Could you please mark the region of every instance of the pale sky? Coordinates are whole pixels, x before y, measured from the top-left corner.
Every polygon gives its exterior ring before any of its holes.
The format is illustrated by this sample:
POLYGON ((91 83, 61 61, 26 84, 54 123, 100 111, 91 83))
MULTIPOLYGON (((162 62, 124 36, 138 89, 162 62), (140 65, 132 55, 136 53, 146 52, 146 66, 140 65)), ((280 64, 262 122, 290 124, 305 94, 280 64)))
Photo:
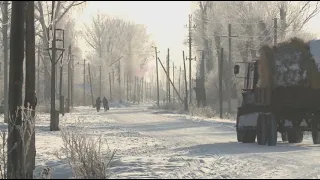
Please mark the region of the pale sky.
MULTIPOLYGON (((188 14, 190 14, 191 5, 191 1, 169 1, 171 2, 161 1, 146 2, 140 1, 88 1, 87 4, 80 16, 77 17, 77 22, 79 25, 90 21, 92 16, 98 12, 96 11, 104 12, 108 14, 117 16, 122 18, 136 21, 138 23, 145 24, 148 29, 148 33, 152 34, 153 37, 160 52, 159 57, 163 62, 166 56, 167 48, 170 48, 172 59, 178 59, 178 61, 182 61, 182 50, 188 50, 183 44, 184 39, 187 37, 187 29, 183 26, 188 23, 188 14), (178 54, 174 54, 175 51, 178 54)), ((153 50, 151 46, 150 48, 151 52, 153 50)))
MULTIPOLYGON (((187 53, 189 49, 183 43, 187 35, 187 28, 183 27, 188 23, 188 16, 191 12, 191 1, 117 1, 88 1, 86 6, 83 11, 75 17, 77 20, 77 26, 79 27, 84 23, 90 22, 92 16, 96 14, 98 10, 105 13, 125 19, 137 21, 137 23, 146 24, 148 31, 152 35, 160 52, 159 57, 164 62, 168 48, 170 48, 170 54, 171 58, 175 63, 176 65, 180 66, 182 62, 182 49, 187 53)), ((319 24, 320 20, 320 15, 318 15, 308 23, 307 28, 310 31, 320 37, 320 28, 319 24)), ((86 46, 85 42, 81 40, 80 45, 86 46)), ((152 52, 152 47, 149 48, 152 52)), ((88 50, 92 50, 89 47, 88 50)))

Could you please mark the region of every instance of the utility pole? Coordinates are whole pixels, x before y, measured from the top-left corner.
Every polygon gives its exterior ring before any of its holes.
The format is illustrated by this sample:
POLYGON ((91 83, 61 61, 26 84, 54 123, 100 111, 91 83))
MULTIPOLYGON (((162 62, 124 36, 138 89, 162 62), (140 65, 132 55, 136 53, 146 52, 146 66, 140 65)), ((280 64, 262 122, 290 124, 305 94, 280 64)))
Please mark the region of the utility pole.
MULTIPOLYGON (((174 62, 172 62, 173 66, 172 68, 173 70, 172 69, 173 82, 173 86, 175 85, 174 82, 174 70, 175 66, 174 68, 174 62)), ((172 93, 172 101, 174 104, 174 90, 172 93)), ((173 87, 173 88, 174 88, 175 87, 173 87)))
POLYGON ((181 94, 181 82, 180 84, 181 78, 181 67, 180 65, 179 72, 179 77, 178 81, 179 85, 179 94, 181 94))
POLYGON ((70 104, 71 100, 70 102, 71 94, 71 43, 68 48, 68 89, 67 87, 68 91, 68 95, 67 98, 68 96, 67 107, 67 113, 71 112, 70 111, 70 104))
POLYGON ((185 96, 184 100, 185 106, 185 111, 189 110, 188 109, 188 96, 187 83, 186 72, 185 57, 184 50, 183 53, 183 57, 184 71, 185 86, 185 96))
POLYGON ((228 85, 226 86, 228 101, 228 112, 231 113, 231 96, 232 80, 231 82, 232 74, 232 49, 231 38, 234 37, 239 37, 236 35, 232 35, 231 30, 231 25, 229 22, 228 27, 228 36, 221 36, 224 37, 228 37, 228 44, 229 48, 228 57, 229 55, 228 62, 228 68, 227 66, 228 74, 228 82, 226 84, 228 85))
POLYGON ((86 105, 85 94, 85 66, 86 68, 85 61, 86 61, 84 58, 83 64, 84 62, 83 76, 83 101, 84 105, 83 103, 84 107, 86 105))
MULTIPOLYGON (((64 114, 64 96, 62 94, 62 86, 63 82, 62 84, 63 78, 63 58, 64 52, 62 52, 62 54, 60 62, 60 79, 59 90, 59 94, 60 112, 63 116, 64 114)), ((62 41, 63 43, 62 42, 63 49, 63 51, 65 47, 64 46, 64 31, 62 31, 63 35, 62 37, 63 37, 62 41)))
POLYGON ((127 74, 127 79, 126 77, 127 81, 126 80, 127 84, 127 88, 126 86, 127 92, 127 100, 129 103, 129 74, 127 74))
POLYGON ((126 78, 126 73, 124 73, 123 76, 123 84, 124 92, 123 90, 124 94, 123 92, 123 98, 126 99, 125 96, 126 98, 126 93, 127 89, 126 84, 127 83, 126 78))
POLYGON ((277 22, 277 18, 274 18, 274 46, 277 46, 277 27, 278 29, 277 22))
POLYGON ((158 60, 160 63, 166 76, 169 77, 169 81, 172 86, 174 91, 176 91, 176 95, 177 93, 181 103, 184 104, 184 102, 180 95, 181 94, 178 94, 177 90, 174 86, 173 83, 168 75, 168 74, 165 69, 164 65, 162 63, 158 57, 158 60))
MULTIPOLYGON (((56 113, 55 104, 55 97, 56 99, 55 92, 56 94, 55 84, 56 78, 55 80, 56 68, 56 35, 55 30, 54 23, 52 23, 51 29, 53 32, 52 44, 52 48, 51 67, 51 101, 50 120, 50 131, 55 131, 59 130, 59 126, 58 128, 56 121, 57 122, 58 114, 56 113)), ((53 22, 53 14, 55 5, 55 1, 52 1, 52 11, 51 22, 53 22)), ((50 26, 49 29, 47 30, 50 30, 50 26)))
POLYGON ((121 82, 121 68, 120 64, 121 66, 120 61, 119 59, 118 75, 119 80, 118 78, 119 86, 119 96, 120 104, 122 101, 122 97, 121 82))
POLYGON ((144 95, 144 80, 142 76, 141 81, 141 102, 143 102, 144 98, 143 99, 144 95))
POLYGON ((220 117, 222 120, 223 108, 223 100, 222 85, 223 68, 223 49, 222 47, 220 51, 219 66, 219 105, 220 117))
POLYGON ((171 99, 170 88, 170 84, 169 80, 170 76, 170 64, 169 66, 170 60, 170 51, 168 47, 167 62, 167 74, 168 72, 167 81, 167 101, 169 104, 171 99))
POLYGON ((72 69, 71 74, 71 79, 70 77, 71 81, 71 88, 70 86, 71 91, 71 95, 70 100, 71 106, 73 109, 74 91, 74 59, 72 53, 72 47, 70 44, 70 51, 71 65, 72 69))
POLYGON ((111 80, 111 74, 109 71, 109 85, 110 99, 111 103, 112 101, 112 93, 111 80))
POLYGON ((137 77, 135 75, 134 89, 134 93, 133 98, 134 104, 136 101, 136 88, 137 90, 136 85, 137 81, 137 77))
POLYGON ((112 69, 112 87, 114 92, 115 92, 114 79, 115 81, 114 73, 114 69, 112 69))
POLYGON ((157 47, 153 47, 155 48, 156 64, 156 71, 157 85, 157 105, 159 108, 159 84, 158 69, 158 57, 157 53, 158 55, 157 47))
POLYGON ((192 70, 191 72, 192 66, 191 68, 192 54, 192 28, 195 28, 195 24, 193 27, 192 25, 192 16, 193 15, 189 14, 189 23, 187 27, 188 27, 188 36, 189 52, 189 88, 190 98, 189 102, 191 105, 192 101, 192 87, 191 74, 192 70))
POLYGON ((99 80, 100 78, 99 82, 99 96, 101 99, 101 82, 102 84, 101 80, 102 81, 101 77, 102 78, 101 74, 102 70, 102 66, 100 64, 99 69, 99 80))
POLYGON ((94 108, 94 100, 92 86, 92 80, 90 68, 90 64, 88 62, 88 67, 89 77, 90 85, 91 95, 92 105, 94 108))
POLYGON ((36 89, 38 101, 39 103, 40 86, 40 82, 39 84, 40 80, 39 81, 40 77, 39 79, 40 75, 40 43, 38 43, 38 47, 37 58, 37 91, 36 89))
POLYGON ((8 41, 8 24, 9 20, 8 15, 8 7, 9 1, 3 1, 3 9, 2 13, 3 21, 2 27, 3 27, 2 31, 3 37, 3 42, 4 60, 4 122, 7 123, 8 121, 8 81, 8 41))

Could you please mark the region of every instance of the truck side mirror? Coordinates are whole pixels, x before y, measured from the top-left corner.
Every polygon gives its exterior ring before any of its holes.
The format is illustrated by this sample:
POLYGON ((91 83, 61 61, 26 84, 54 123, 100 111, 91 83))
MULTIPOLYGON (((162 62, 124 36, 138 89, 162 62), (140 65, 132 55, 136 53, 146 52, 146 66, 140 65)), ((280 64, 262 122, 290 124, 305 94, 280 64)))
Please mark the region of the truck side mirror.
POLYGON ((240 65, 239 67, 239 65, 235 65, 234 68, 234 73, 235 75, 239 74, 240 65))

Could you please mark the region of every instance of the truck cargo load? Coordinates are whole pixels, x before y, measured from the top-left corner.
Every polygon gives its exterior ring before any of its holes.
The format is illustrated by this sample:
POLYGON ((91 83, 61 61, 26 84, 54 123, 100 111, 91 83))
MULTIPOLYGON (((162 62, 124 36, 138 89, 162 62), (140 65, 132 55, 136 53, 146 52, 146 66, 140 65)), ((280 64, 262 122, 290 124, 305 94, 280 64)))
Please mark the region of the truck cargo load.
MULTIPOLYGON (((287 42, 280 43, 274 48, 268 46, 264 46, 260 48, 259 74, 259 78, 258 87, 265 88, 271 88, 281 86, 285 87, 296 86, 306 86, 316 88, 320 88, 319 80, 320 75, 317 64, 311 52, 311 48, 313 52, 318 52, 320 49, 317 51, 314 49, 319 49, 315 46, 320 44, 319 40, 310 43, 306 43, 302 40, 297 38, 293 38, 287 42)), ((316 58, 320 57, 318 54, 316 58)))

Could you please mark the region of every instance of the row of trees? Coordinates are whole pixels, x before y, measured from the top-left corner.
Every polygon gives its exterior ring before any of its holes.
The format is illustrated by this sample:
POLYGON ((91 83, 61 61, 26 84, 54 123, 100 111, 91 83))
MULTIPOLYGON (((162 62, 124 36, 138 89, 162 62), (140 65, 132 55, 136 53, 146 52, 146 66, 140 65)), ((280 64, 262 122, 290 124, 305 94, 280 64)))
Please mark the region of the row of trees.
POLYGON ((134 76, 143 76, 143 70, 154 53, 152 47, 153 43, 150 36, 147 32, 146 26, 144 25, 109 16, 109 15, 98 12, 92 19, 90 23, 86 24, 82 36, 88 45, 92 53, 87 54, 86 59, 90 61, 95 71, 93 71, 93 86, 95 96, 99 96, 99 85, 100 81, 99 76, 99 68, 102 67, 101 79, 102 83, 101 88, 101 96, 106 96, 106 92, 109 92, 109 73, 115 76, 115 87, 113 87, 114 94, 118 97, 122 94, 123 96, 125 91, 121 91, 121 84, 126 81, 128 76, 132 77, 129 81, 130 86, 134 81, 134 76))
MULTIPOLYGON (((246 62, 258 57, 258 49, 263 44, 273 45, 275 37, 277 42, 284 41, 294 36, 309 40, 314 37, 311 33, 306 32, 304 28, 309 21, 320 12, 320 6, 319 2, 305 1, 301 2, 291 1, 251 1, 223 2, 203 1, 193 2, 197 7, 193 14, 193 22, 197 25, 194 31, 194 43, 197 49, 204 50, 205 54, 207 83, 206 82, 208 102, 210 105, 217 103, 218 93, 218 58, 220 55, 220 49, 224 48, 224 66, 223 82, 225 90, 232 89, 224 95, 225 100, 230 102, 231 100, 240 98, 240 90, 243 85, 243 81, 234 78, 232 69, 234 61, 241 61, 246 62), (229 46, 228 37, 223 37, 228 35, 228 24, 231 24, 231 36, 238 35, 232 38, 231 52, 232 60, 229 65, 229 46), (277 18, 276 37, 274 35, 274 18, 277 18)), ((232 108, 228 107, 229 112, 232 108)))

